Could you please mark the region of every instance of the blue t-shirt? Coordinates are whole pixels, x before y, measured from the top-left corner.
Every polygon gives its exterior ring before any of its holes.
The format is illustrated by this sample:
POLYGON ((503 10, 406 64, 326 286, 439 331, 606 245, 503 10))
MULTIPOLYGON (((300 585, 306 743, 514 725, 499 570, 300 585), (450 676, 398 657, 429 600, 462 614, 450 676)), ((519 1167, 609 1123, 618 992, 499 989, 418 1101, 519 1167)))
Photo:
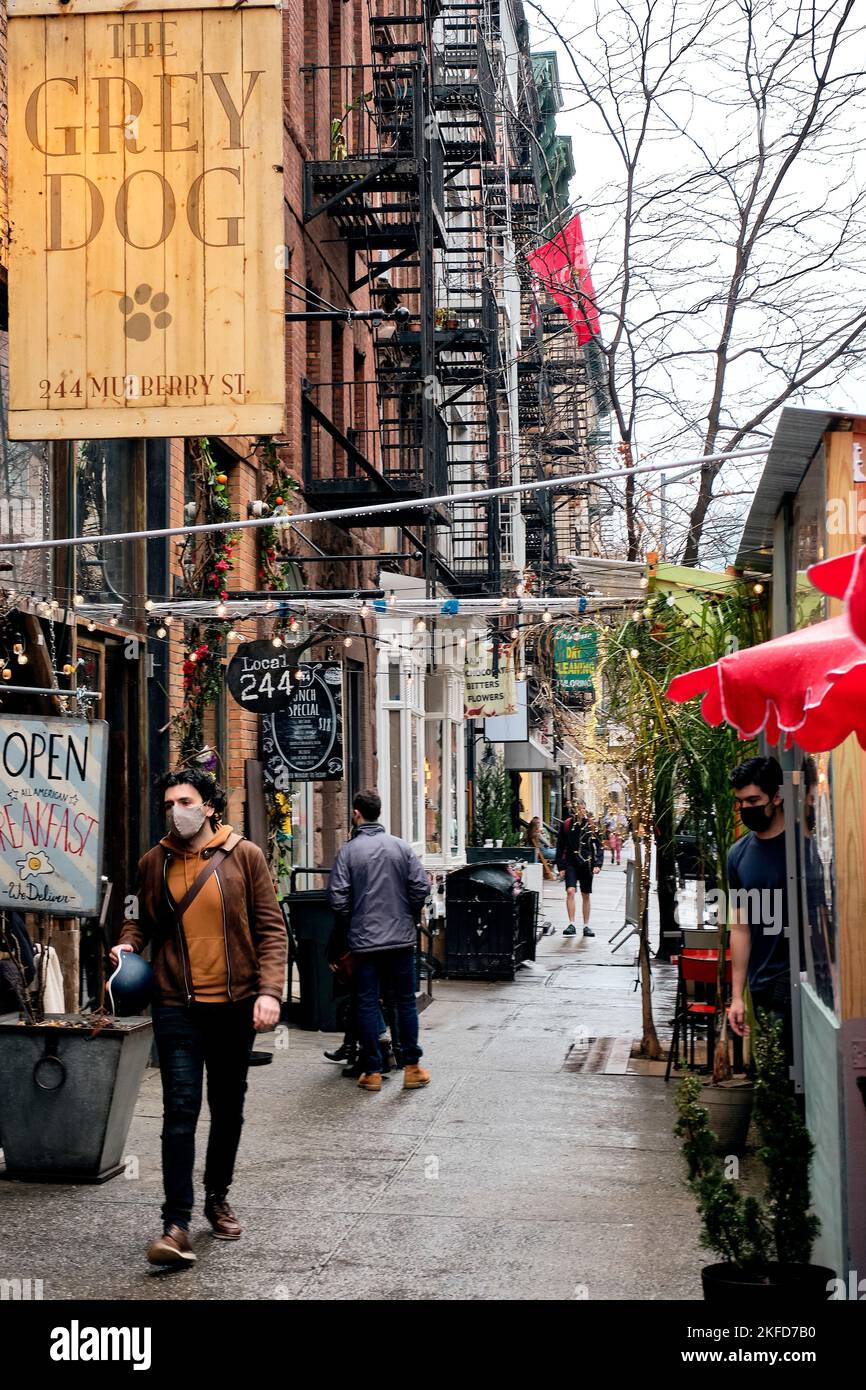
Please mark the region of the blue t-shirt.
POLYGON ((738 906, 739 916, 749 923, 751 944, 748 966, 748 983, 753 994, 767 990, 790 977, 788 934, 787 862, 784 832, 769 839, 761 839, 749 831, 733 845, 728 854, 728 880, 731 897, 731 921, 738 906))

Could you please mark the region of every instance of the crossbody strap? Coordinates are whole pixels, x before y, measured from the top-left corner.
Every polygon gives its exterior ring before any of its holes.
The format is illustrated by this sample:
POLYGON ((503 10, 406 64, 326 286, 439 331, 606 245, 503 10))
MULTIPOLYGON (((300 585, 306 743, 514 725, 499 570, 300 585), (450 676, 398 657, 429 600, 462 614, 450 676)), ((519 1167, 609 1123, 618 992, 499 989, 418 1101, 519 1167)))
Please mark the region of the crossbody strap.
POLYGON ((175 904, 169 892, 169 900, 177 920, 182 923, 184 915, 200 892, 207 880, 227 857, 243 836, 234 834, 226 841, 224 845, 215 850, 201 870, 180 901, 175 904))

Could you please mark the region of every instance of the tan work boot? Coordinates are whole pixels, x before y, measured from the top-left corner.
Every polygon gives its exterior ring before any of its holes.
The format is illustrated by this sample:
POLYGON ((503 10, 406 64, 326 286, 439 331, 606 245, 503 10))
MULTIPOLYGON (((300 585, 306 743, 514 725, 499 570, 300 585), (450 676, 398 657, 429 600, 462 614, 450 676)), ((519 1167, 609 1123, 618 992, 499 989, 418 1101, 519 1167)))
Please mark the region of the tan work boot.
POLYGON ((211 1226, 213 1236, 218 1239, 227 1240, 235 1240, 240 1238, 242 1234, 242 1228, 226 1199, 210 1193, 206 1199, 204 1210, 205 1215, 211 1226))
POLYGON ((430 1073, 416 1064, 407 1064, 404 1068, 404 1089, 416 1089, 426 1086, 431 1080, 430 1073))
POLYGON ((358 1087, 373 1092, 377 1092, 381 1091, 382 1083, 381 1073, 376 1072, 362 1074, 358 1081, 358 1087))
POLYGON ((171 1225, 165 1233, 152 1241, 147 1251, 147 1258, 150 1263, 160 1265, 181 1265, 195 1262, 197 1257, 191 1248, 187 1232, 175 1225, 171 1225))

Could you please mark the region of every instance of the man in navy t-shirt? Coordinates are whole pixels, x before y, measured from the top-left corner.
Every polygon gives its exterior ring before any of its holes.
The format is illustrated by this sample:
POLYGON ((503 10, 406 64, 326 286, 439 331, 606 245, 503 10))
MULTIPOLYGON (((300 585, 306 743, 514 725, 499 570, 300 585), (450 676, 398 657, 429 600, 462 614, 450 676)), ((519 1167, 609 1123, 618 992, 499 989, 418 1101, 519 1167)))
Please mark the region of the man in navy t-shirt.
POLYGON ((755 1010, 764 1009, 782 1019, 786 1050, 790 1056, 791 996, 788 932, 787 870, 784 814, 781 792, 783 776, 779 763, 772 757, 755 757, 738 766, 729 776, 742 821, 748 832, 733 845, 728 855, 728 879, 731 907, 732 998, 728 1014, 732 1029, 742 1037, 747 1031, 743 995, 747 979, 755 1010))

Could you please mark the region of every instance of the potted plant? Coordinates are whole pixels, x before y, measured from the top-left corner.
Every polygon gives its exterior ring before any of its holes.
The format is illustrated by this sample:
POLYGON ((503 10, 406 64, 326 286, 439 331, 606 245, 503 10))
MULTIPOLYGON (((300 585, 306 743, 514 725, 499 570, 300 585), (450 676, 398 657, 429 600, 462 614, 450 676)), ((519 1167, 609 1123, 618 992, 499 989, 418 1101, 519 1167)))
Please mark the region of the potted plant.
POLYGON ((508 773, 499 759, 494 758, 482 760, 476 782, 476 843, 482 845, 487 841, 492 841, 495 846, 500 846, 508 842, 512 835, 512 811, 514 796, 508 773))
MULTIPOLYGON (((149 1017, 117 1018, 101 1010, 88 1015, 69 1013, 45 1015, 43 1004, 51 926, 41 932, 39 963, 33 998, 22 970, 16 991, 21 1008, 0 1018, 0 1140, 6 1164, 5 1176, 29 1181, 102 1182, 124 1171, 124 1150, 142 1077, 150 1054, 153 1028, 149 1017)), ((0 919, 0 947, 16 972, 21 966, 4 915, 0 919)))
POLYGON ((758 1156, 764 1168, 764 1195, 746 1194, 739 1182, 726 1175, 707 1108, 701 1103, 702 1081, 695 1074, 684 1077, 678 1089, 676 1135, 681 1138, 688 1171, 688 1183, 695 1196, 702 1225, 701 1244, 721 1257, 721 1262, 702 1268, 704 1300, 734 1304, 746 1300, 765 1304, 795 1297, 827 1302, 835 1272, 808 1262, 820 1224, 809 1208, 809 1167, 813 1146, 788 1079, 780 1023, 762 1014, 753 1040, 756 1071, 754 1117, 760 1141, 758 1156))

